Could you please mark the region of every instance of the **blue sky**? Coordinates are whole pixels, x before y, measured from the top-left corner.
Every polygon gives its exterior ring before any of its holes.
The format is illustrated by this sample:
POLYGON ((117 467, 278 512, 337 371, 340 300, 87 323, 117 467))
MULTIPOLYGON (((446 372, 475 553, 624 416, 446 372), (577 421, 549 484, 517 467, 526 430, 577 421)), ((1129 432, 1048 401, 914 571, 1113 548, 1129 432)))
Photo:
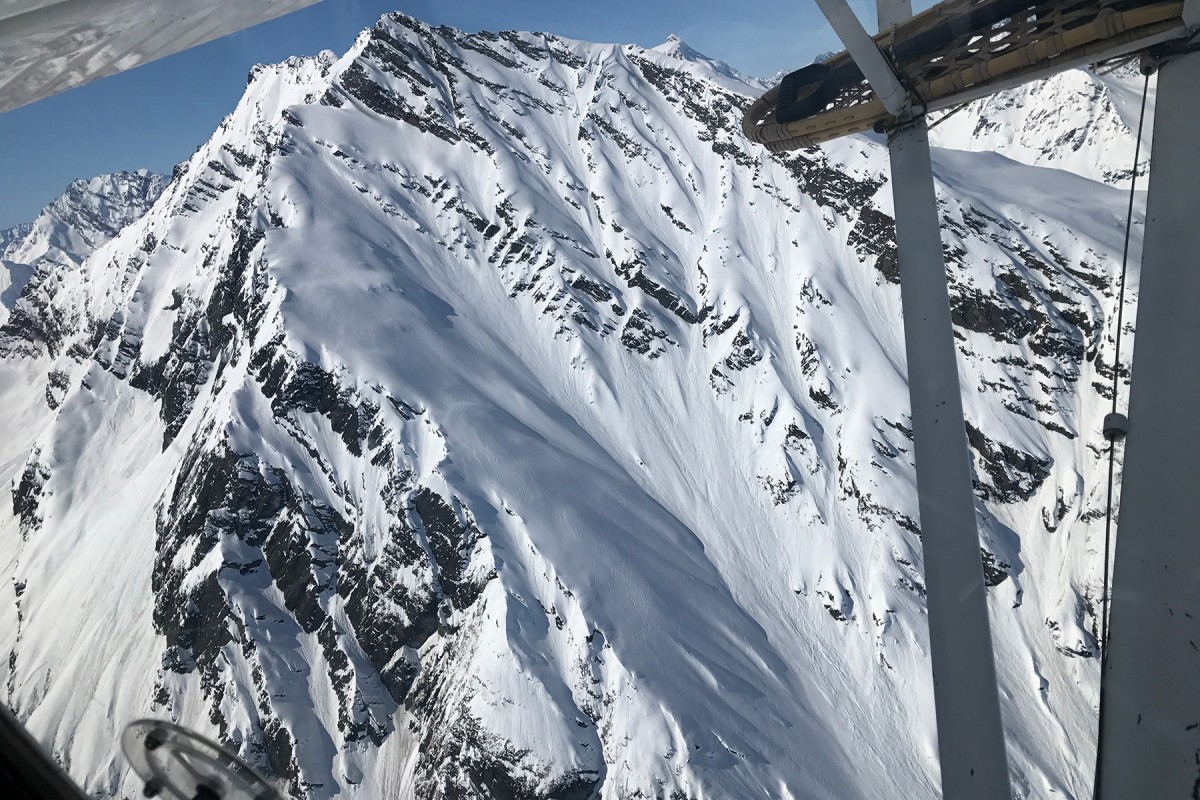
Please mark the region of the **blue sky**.
MULTIPOLYGON (((0 116, 0 229, 31 219, 73 179, 124 169, 146 168, 166 173, 203 143, 241 96, 250 66, 329 49, 344 53, 356 35, 384 13, 399 10, 431 23, 451 25, 468 31, 512 29, 546 31, 584 40, 656 45, 674 32, 698 50, 752 74, 767 75, 808 63, 816 53, 841 48, 811 0, 693 0, 687 4, 674 0, 469 0, 436 3, 426 0, 327 0, 292 15, 4 114, 0 116)), ((864 0, 853 3, 864 19, 869 7, 864 0)))

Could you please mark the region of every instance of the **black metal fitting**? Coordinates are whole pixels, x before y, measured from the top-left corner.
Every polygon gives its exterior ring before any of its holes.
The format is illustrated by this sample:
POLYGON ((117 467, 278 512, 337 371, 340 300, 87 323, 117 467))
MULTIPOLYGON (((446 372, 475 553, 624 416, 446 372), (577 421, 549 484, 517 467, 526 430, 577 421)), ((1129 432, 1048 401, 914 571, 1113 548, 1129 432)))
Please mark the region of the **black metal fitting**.
POLYGON ((1129 421, 1125 414, 1114 412, 1106 415, 1104 419, 1103 428, 1104 437, 1111 442, 1119 441, 1124 439, 1128 433, 1129 429, 1129 421))

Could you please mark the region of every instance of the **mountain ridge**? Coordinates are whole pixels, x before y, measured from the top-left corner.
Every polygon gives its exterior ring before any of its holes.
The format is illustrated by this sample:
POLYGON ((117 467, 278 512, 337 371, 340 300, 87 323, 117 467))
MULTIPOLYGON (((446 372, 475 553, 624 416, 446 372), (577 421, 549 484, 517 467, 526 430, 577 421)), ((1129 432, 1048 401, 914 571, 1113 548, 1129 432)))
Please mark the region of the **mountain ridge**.
MULTIPOLYGON (((0 263, 4 264, 0 277, 0 327, 7 324, 12 313, 30 322, 41 313, 32 306, 18 307, 17 302, 29 280, 40 270, 44 272, 60 264, 77 268, 97 249, 115 237, 121 230, 144 214, 165 186, 166 178, 141 170, 133 173, 121 172, 73 181, 62 194, 43 209, 35 220, 0 232, 0 263)), ((36 305, 38 301, 32 294, 25 301, 36 305)))
MULTIPOLYGON (((130 715, 164 714, 222 739, 301 797, 370 791, 437 797, 516 797, 873 796, 899 780, 916 796, 936 791, 916 518, 885 153, 865 137, 784 157, 759 153, 737 133, 749 85, 662 52, 512 32, 466 34, 389 15, 340 58, 297 59, 256 69, 240 106, 177 174, 151 210, 80 265, 62 264, 37 282, 58 325, 33 336, 9 326, 0 395, 14 412, 0 461, 13 483, 13 508, 0 529, 18 547, 6 569, 6 700, 88 787, 114 796, 138 791, 105 742, 130 715), (68 624, 69 586, 93 586, 87 614, 68 624), (130 639, 105 654, 103 620, 120 620, 130 639), (98 699, 80 710, 65 691, 84 686, 98 699), (114 562, 107 542, 150 557, 114 562), (106 688, 94 678, 117 668, 131 677, 106 688), (109 565, 100 585, 84 568, 109 565)), ((1094 701, 1095 482, 1099 453, 1108 271, 1119 243, 1101 220, 1124 212, 1119 190, 978 154, 936 152, 987 564, 1019 797, 1083 790, 1094 701), (1038 201, 999 190, 1015 177, 1038 201)))

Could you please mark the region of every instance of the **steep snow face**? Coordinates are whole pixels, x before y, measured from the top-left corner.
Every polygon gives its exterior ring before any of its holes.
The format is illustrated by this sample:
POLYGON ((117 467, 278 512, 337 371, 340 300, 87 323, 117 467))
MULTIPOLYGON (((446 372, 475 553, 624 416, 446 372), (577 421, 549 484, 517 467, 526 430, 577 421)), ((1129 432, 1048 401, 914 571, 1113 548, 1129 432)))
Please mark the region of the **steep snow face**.
POLYGON ((1151 78, 1148 83, 1135 67, 1128 65, 1105 73, 1089 69, 1075 69, 975 102, 931 131, 931 141, 937 146, 998 153, 1023 163, 1066 170, 1107 184, 1128 187, 1133 168, 1139 118, 1144 88, 1147 94, 1146 122, 1142 131, 1142 157, 1137 176, 1146 177, 1157 79, 1151 78))
MULTIPOLYGON (((866 137, 776 157, 741 139, 739 115, 758 88, 674 54, 514 32, 468 34, 391 15, 361 36, 350 53, 257 68, 240 104, 144 215, 80 264, 58 263, 23 290, 54 325, 2 327, 0 464, 13 501, 1 510, 4 699, 92 792, 129 797, 140 789, 116 751, 120 727, 141 715, 169 717, 226 742, 297 797, 568 798, 934 797, 938 774, 904 357, 886 154, 866 137)), ((1100 422, 1111 347, 1105 333, 1125 199, 1116 187, 987 154, 945 150, 935 154, 1005 718, 1018 797, 1086 796, 1096 706, 1095 613, 1103 508, 1100 422)))
POLYGON ((696 50, 681 39, 677 35, 671 34, 666 41, 652 49, 652 51, 682 61, 697 63, 706 66, 715 74, 764 91, 772 85, 749 76, 735 69, 726 62, 711 58, 696 50))
MULTIPOLYGON (((62 195, 44 209, 35 221, 0 232, 0 326, 8 321, 27 282, 40 271, 43 278, 57 269, 75 270, 98 248, 112 239, 126 226, 143 215, 158 197, 166 183, 166 177, 142 170, 135 173, 122 172, 73 181, 62 195)), ((42 315, 36 294, 31 292, 16 314, 32 323, 42 315)), ((6 347, 0 340, 0 350, 6 347)))

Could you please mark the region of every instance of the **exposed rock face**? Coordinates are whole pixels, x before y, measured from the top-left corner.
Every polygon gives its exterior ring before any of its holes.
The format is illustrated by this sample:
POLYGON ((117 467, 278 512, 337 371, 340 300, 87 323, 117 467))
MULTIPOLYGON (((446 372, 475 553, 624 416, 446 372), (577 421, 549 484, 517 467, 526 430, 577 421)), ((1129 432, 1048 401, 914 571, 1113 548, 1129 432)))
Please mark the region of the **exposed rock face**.
MULTIPOLYGON (((1144 80, 1134 64, 1112 70, 1080 69, 1036 81, 978 102, 934 128, 930 135, 936 145, 982 152, 995 152, 1023 163, 1065 170, 1102 182, 1127 188, 1132 172, 1144 80)), ((1141 153, 1144 160, 1149 153, 1154 113, 1156 78, 1150 79, 1141 153)), ((1148 175, 1148 159, 1138 166, 1139 180, 1148 175)))
POLYGON ((145 214, 158 198, 167 182, 165 177, 142 170, 134 173, 121 172, 73 181, 64 193, 43 210, 35 221, 0 232, 0 256, 6 260, 32 263, 48 255, 72 261, 77 266, 92 253, 113 238, 128 225, 145 214))
MULTIPOLYGON (((556 798, 859 797, 937 791, 921 558, 890 195, 882 148, 857 137, 823 149, 770 157, 741 138, 738 117, 758 85, 674 41, 659 50, 586 44, 539 33, 466 34, 393 14, 362 35, 351 52, 256 68, 241 104, 170 181, 140 174, 85 184, 5 246, 4 258, 33 269, 0 332, 0 462, 13 499, 2 511, 4 698, 91 791, 114 797, 139 792, 112 743, 125 722, 150 714, 178 720, 234 747, 296 797, 556 798), (36 240, 46 218, 63 224, 36 240)), ((1123 213, 1123 194, 1100 182, 949 150, 936 156, 987 576, 1020 796, 1085 792, 1091 755, 1100 432, 1112 297, 1107 284, 1121 235, 1103 216, 1123 213)))
POLYGON ((33 230, 33 223, 23 223, 8 229, 0 230, 0 254, 4 253, 11 244, 27 236, 33 230))
POLYGON ((49 349, 53 355, 59 352, 71 321, 61 319, 64 311, 51 306, 52 297, 59 292, 59 283, 78 270, 85 260, 147 211, 161 193, 167 181, 163 176, 140 171, 136 173, 116 173, 87 180, 76 180, 31 223, 0 232, 0 354, 9 355, 20 352, 30 356, 38 349, 49 349))

